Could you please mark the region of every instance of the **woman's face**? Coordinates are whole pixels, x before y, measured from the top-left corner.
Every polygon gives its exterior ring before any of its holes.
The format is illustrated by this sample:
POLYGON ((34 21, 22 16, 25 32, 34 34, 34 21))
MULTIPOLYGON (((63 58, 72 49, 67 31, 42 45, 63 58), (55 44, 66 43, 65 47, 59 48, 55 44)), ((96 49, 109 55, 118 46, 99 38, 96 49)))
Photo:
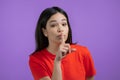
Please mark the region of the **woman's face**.
POLYGON ((51 16, 46 25, 46 29, 43 29, 44 36, 45 35, 48 39, 50 44, 51 43, 60 43, 62 39, 63 40, 66 41, 68 37, 68 30, 69 32, 68 28, 69 30, 67 20, 65 16, 64 15, 60 13, 58 13, 54 14, 53 16, 51 16))

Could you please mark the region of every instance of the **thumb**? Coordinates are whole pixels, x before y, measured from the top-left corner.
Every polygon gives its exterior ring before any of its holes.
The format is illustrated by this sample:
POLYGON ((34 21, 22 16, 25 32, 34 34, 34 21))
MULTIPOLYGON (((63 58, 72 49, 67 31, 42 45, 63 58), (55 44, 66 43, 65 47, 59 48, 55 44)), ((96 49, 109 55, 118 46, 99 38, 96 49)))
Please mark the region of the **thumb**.
POLYGON ((71 48, 71 52, 72 52, 76 51, 76 48, 71 48))

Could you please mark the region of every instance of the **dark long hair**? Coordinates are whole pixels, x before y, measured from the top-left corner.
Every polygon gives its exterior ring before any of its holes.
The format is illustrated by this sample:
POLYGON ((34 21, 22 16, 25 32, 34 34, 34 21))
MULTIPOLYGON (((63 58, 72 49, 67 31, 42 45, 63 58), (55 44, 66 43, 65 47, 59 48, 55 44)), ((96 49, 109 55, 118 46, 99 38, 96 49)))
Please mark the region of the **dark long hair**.
POLYGON ((68 40, 67 38, 66 43, 68 43, 72 44, 72 33, 71 28, 69 22, 68 16, 66 12, 62 9, 58 7, 53 7, 49 8, 46 8, 41 14, 38 20, 35 33, 36 47, 36 48, 35 52, 39 51, 45 48, 49 45, 48 40, 48 38, 44 36, 42 29, 42 28, 46 29, 46 26, 47 22, 51 16, 59 12, 60 13, 62 14, 66 17, 69 29, 68 36, 68 40))

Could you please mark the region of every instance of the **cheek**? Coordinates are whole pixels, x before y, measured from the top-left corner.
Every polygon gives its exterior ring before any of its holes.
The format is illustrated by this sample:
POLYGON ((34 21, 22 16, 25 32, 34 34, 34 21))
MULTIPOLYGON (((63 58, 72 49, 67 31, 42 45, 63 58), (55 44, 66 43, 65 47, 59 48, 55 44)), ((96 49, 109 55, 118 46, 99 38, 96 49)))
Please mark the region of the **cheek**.
POLYGON ((69 31, 69 28, 66 28, 65 31, 67 35, 69 31))
POLYGON ((68 28, 65 30, 66 38, 67 40, 68 37, 69 29, 68 28))
POLYGON ((49 31, 48 29, 48 36, 50 37, 54 37, 54 36, 56 33, 56 31, 50 29, 49 31))

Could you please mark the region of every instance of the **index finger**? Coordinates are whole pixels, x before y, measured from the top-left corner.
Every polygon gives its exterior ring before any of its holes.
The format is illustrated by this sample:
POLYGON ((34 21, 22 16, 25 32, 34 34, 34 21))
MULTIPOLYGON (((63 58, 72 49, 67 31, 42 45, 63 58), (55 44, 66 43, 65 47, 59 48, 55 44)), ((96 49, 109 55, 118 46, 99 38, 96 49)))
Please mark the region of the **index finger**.
POLYGON ((61 37, 61 44, 65 44, 65 40, 63 34, 61 37))

